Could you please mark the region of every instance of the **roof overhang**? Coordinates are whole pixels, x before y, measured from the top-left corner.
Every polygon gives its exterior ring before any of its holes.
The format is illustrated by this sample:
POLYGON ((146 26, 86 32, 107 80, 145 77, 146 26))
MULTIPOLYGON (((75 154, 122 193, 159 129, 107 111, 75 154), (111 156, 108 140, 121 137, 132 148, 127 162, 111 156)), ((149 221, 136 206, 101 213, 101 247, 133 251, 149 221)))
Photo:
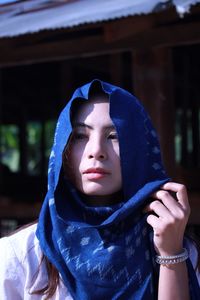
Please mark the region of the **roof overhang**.
POLYGON ((200 0, 150 0, 103 0, 99 1, 89 0, 61 0, 57 1, 39 0, 31 0, 27 1, 16 1, 13 3, 6 2, 8 3, 0 6, 0 38, 15 37, 21 35, 35 33, 45 30, 51 30, 67 28, 71 28, 77 26, 112 20, 137 15, 143 15, 153 13, 174 6, 181 17, 187 12, 189 12, 190 6, 200 2, 200 0))

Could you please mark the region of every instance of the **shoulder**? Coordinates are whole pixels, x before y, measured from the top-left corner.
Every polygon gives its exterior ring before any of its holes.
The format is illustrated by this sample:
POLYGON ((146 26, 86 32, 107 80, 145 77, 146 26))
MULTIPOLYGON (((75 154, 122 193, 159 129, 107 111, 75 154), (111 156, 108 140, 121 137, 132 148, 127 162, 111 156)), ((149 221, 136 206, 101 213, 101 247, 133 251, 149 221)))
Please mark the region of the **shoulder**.
MULTIPOLYGON (((4 297, 3 299, 12 300, 12 299, 19 300, 26 298, 27 299, 43 299, 41 296, 29 294, 34 291, 45 287, 48 280, 48 276, 42 253, 39 242, 36 235, 37 223, 23 228, 9 236, 0 239, 0 295, 4 297)), ((51 299, 65 299, 72 300, 66 288, 61 281, 60 287, 56 291, 55 296, 51 299)))
POLYGON ((34 275, 37 271, 41 261, 42 255, 37 238, 35 234, 37 224, 34 224, 18 231, 10 236, 6 237, 0 239, 0 262, 1 260, 0 269, 0 290, 1 294, 5 295, 6 299, 11 299, 12 296, 15 295, 15 299, 19 299, 16 297, 24 297, 25 290, 27 290, 31 287, 33 283, 34 275))
POLYGON ((194 268, 195 268, 196 264, 197 266, 198 260, 198 251, 195 244, 190 238, 186 237, 185 236, 184 243, 184 247, 187 249, 189 257, 191 261, 194 268))
POLYGON ((194 244, 193 240, 187 237, 187 238, 184 239, 184 245, 187 249, 189 256, 189 258, 196 273, 197 278, 200 285, 200 271, 198 267, 199 255, 200 255, 195 243, 194 244))
POLYGON ((11 258, 15 257, 23 266, 24 263, 27 259, 29 254, 36 252, 37 256, 41 256, 41 251, 39 246, 39 242, 36 236, 35 231, 36 233, 37 224, 33 224, 33 225, 28 226, 7 237, 1 238, 0 240, 1 254, 0 254, 2 257, 2 251, 3 251, 7 258, 11 258))

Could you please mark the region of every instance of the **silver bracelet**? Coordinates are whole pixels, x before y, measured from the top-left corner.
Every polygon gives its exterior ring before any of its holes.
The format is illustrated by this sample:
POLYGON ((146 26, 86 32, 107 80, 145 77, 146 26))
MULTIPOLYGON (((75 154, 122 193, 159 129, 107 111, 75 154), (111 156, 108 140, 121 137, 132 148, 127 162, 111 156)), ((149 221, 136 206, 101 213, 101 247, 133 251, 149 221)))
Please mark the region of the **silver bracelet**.
POLYGON ((164 265, 170 265, 180 263, 184 261, 189 257, 188 252, 186 248, 183 248, 183 252, 177 255, 171 256, 162 256, 156 255, 155 261, 159 264, 164 265))

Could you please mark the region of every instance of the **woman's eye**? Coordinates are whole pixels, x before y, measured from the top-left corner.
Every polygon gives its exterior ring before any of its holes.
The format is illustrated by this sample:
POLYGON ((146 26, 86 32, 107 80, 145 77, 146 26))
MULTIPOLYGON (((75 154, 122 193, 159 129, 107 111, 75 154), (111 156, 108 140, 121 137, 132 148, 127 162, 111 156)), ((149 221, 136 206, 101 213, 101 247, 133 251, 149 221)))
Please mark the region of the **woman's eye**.
POLYGON ((73 138, 75 140, 82 140, 87 138, 87 135, 83 133, 74 133, 73 138))
POLYGON ((109 139, 118 139, 118 136, 116 132, 112 133, 111 132, 108 136, 109 139))

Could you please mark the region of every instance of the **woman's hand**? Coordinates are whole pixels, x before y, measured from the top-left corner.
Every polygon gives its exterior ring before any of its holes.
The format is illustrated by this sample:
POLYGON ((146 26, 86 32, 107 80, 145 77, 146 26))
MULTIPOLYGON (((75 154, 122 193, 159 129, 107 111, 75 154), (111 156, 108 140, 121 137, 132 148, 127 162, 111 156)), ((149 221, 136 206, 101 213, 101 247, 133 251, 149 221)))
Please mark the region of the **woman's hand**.
POLYGON ((172 182, 168 182, 162 186, 160 190, 156 191, 152 196, 155 200, 145 207, 144 212, 150 212, 147 218, 147 223, 151 225, 153 229, 154 233, 154 245, 155 249, 159 255, 175 255, 181 253, 183 248, 183 237, 185 229, 190 213, 190 207, 188 201, 187 191, 184 185, 172 182), (177 196, 172 196, 172 193, 177 196))

